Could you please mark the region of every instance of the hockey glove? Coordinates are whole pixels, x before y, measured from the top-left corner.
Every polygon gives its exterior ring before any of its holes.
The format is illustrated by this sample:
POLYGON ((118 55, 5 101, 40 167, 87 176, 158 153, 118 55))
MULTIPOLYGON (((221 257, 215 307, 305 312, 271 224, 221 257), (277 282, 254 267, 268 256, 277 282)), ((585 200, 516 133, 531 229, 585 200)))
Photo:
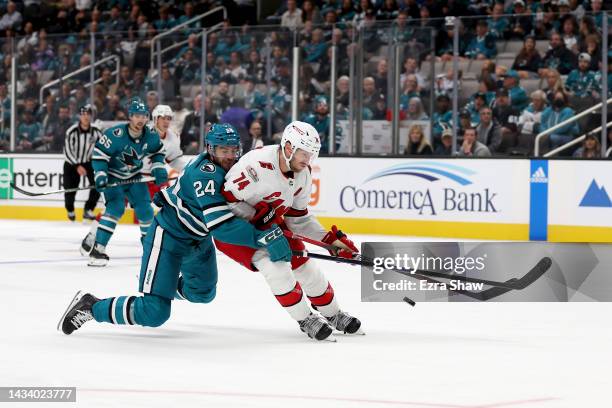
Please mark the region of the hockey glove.
POLYGON ((108 177, 106 173, 104 172, 97 172, 95 176, 95 186, 97 191, 101 193, 105 190, 108 183, 108 177))
POLYGON ((168 181, 168 174, 165 168, 163 167, 156 167, 158 168, 154 168, 151 172, 152 175, 155 179, 155 184, 159 186, 168 181))
POLYGON ((260 245, 265 247, 268 251, 270 256, 270 260, 274 262, 282 261, 287 262, 291 262, 292 253, 289 244, 282 231, 276 224, 272 224, 271 228, 257 233, 257 240, 260 245))
POLYGON ((256 204, 254 208, 256 212, 250 221, 257 229, 261 230, 265 230, 271 228, 272 223, 279 223, 275 212, 275 208, 268 203, 263 201, 256 204))
POLYGON ((336 250, 329 250, 330 254, 341 257, 350 259, 353 258, 353 255, 359 252, 359 251, 351 240, 340 230, 334 225, 333 225, 330 230, 321 241, 325 243, 333 246, 337 248, 336 250))

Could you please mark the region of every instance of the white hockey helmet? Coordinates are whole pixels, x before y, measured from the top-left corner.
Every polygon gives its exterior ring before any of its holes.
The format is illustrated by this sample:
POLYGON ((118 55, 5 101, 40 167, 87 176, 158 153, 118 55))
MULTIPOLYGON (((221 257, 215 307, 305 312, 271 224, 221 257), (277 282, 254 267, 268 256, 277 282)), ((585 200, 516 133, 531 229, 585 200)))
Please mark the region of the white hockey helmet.
POLYGON ((157 119, 160 117, 170 116, 170 117, 174 118, 174 114, 170 106, 166 105, 162 105, 160 104, 155 107, 152 113, 153 124, 157 123, 157 119))
POLYGON ((317 158, 321 147, 321 143, 318 131, 311 125, 307 123, 299 121, 293 121, 284 129, 281 140, 281 151, 288 167, 290 167, 289 163, 297 149, 301 149, 311 154, 312 154, 311 163, 317 158), (286 156, 284 148, 287 142, 291 144, 292 151, 289 157, 286 156))

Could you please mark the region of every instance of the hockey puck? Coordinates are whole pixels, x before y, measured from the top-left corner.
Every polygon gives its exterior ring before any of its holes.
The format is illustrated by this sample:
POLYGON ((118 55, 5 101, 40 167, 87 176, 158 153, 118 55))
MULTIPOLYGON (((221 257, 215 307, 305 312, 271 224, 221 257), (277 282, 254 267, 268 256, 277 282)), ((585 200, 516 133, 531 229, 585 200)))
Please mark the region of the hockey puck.
POLYGON ((404 297, 403 300, 410 305, 414 307, 416 304, 413 300, 407 297, 404 297))

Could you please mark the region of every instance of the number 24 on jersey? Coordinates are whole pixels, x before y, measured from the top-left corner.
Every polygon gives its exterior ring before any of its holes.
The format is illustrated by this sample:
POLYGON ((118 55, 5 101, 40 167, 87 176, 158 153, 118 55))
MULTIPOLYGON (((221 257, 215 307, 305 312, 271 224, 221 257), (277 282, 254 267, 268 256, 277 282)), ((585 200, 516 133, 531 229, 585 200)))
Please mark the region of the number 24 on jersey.
POLYGON ((194 189, 197 197, 201 197, 207 193, 214 195, 216 191, 213 180, 208 180, 205 187, 203 189, 203 185, 201 181, 198 181, 194 182, 194 189))

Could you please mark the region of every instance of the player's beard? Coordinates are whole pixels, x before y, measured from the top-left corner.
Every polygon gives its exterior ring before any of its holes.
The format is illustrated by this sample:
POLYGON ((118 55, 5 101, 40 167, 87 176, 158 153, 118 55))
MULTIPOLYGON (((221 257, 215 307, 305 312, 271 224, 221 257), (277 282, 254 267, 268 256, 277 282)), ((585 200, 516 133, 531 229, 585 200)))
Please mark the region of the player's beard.
POLYGON ((233 158, 224 158, 222 159, 218 159, 218 163, 224 170, 229 171, 230 168, 235 164, 236 160, 233 158))

